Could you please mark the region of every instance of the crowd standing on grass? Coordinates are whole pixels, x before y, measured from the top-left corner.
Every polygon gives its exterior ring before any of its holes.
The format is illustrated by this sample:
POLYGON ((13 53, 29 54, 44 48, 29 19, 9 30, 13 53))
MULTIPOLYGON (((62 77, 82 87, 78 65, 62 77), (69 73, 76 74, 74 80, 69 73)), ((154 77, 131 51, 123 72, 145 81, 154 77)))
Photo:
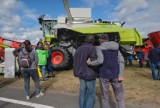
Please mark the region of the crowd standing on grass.
MULTIPOLYGON (((102 34, 99 38, 100 45, 96 47, 93 44, 95 39, 93 35, 87 36, 85 39, 85 43, 78 48, 75 53, 73 59, 73 68, 74 76, 79 78, 80 83, 79 100, 79 104, 80 108, 94 108, 95 90, 96 78, 98 77, 100 82, 100 86, 102 94, 101 99, 101 107, 104 108, 109 107, 109 86, 111 83, 115 96, 117 102, 118 108, 125 108, 124 91, 122 81, 124 80, 123 76, 124 68, 124 59, 122 55, 119 50, 119 46, 117 42, 109 41, 109 36, 106 34, 102 34)), ((30 76, 35 83, 36 96, 37 98, 42 96, 45 94, 40 91, 39 78, 37 70, 37 66, 41 69, 42 75, 42 81, 46 81, 45 80, 46 69, 48 73, 48 77, 55 77, 54 71, 51 67, 51 54, 49 46, 50 46, 47 42, 44 46, 42 41, 39 41, 35 49, 32 48, 29 40, 25 40, 19 47, 13 51, 13 53, 17 59, 17 63, 19 64, 19 73, 21 73, 24 79, 24 86, 26 95, 26 99, 29 100, 31 95, 30 90, 30 76)), ((137 56, 139 61, 139 65, 142 69, 144 60, 146 60, 148 66, 149 64, 152 72, 152 76, 154 80, 160 79, 160 50, 157 45, 154 45, 154 48, 149 51, 148 55, 144 55, 142 51, 137 52, 137 56), (158 69, 158 73, 155 72, 156 68, 158 69)), ((132 54, 128 58, 130 67, 132 65, 132 54)))

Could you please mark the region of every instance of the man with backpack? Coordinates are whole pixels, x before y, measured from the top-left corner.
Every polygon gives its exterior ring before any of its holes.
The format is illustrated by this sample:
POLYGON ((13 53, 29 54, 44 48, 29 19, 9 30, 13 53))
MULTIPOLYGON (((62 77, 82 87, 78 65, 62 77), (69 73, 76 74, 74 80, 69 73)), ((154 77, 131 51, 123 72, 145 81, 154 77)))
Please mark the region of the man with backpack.
POLYGON ((36 95, 37 98, 44 95, 42 94, 44 93, 40 92, 39 80, 37 70, 38 58, 35 50, 32 49, 31 44, 29 40, 25 40, 24 42, 25 46, 20 52, 19 56, 19 60, 18 58, 21 68, 21 72, 23 76, 24 80, 24 86, 26 94, 26 100, 29 100, 30 98, 30 76, 34 82, 35 85, 36 95))

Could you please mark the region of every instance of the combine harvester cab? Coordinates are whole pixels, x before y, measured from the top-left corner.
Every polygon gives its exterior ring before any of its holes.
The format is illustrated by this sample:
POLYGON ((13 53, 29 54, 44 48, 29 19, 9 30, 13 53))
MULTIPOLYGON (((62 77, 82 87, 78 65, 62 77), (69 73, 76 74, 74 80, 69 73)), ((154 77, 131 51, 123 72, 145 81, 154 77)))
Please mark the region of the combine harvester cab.
POLYGON ((43 14, 42 16, 38 18, 39 22, 42 26, 41 30, 43 31, 44 37, 44 41, 50 43, 51 47, 50 49, 52 54, 51 59, 52 67, 56 70, 61 70, 70 69, 72 66, 72 58, 76 49, 84 43, 84 40, 86 36, 90 35, 94 35, 96 39, 95 45, 99 45, 98 40, 100 35, 103 34, 108 34, 111 41, 115 41, 119 43, 120 45, 120 49, 124 56, 128 56, 128 55, 133 53, 133 50, 136 45, 142 45, 142 38, 138 31, 134 29, 131 29, 122 27, 123 25, 124 24, 117 25, 116 23, 107 21, 97 20, 92 20, 91 17, 91 9, 89 8, 69 8, 67 0, 63 0, 64 2, 65 9, 67 14, 67 17, 60 17, 59 16, 57 20, 51 19, 45 19, 43 14))

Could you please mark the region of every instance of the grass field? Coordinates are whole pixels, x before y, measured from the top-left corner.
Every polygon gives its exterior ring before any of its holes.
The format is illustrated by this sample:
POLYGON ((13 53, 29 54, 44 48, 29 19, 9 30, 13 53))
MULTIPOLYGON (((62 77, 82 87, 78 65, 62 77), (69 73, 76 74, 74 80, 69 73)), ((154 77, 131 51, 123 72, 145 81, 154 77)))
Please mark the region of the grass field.
MULTIPOLYGON (((123 81, 124 85, 125 93, 125 100, 126 100, 133 103, 155 103, 160 104, 160 80, 157 80, 155 81, 152 79, 151 72, 150 68, 145 68, 147 67, 141 68, 139 68, 137 63, 135 62, 134 61, 134 66, 130 67, 125 67, 125 71, 124 76, 125 80, 123 81)), ((77 95, 79 91, 79 79, 74 77, 73 75, 73 71, 71 70, 67 71, 56 72, 56 76, 57 77, 53 78, 46 79, 46 82, 42 83, 41 81, 41 88, 46 90, 50 92, 61 92, 61 93, 77 95)), ((11 79, 4 79, 2 75, 1 76, 0 81, 0 85, 1 87, 6 86, 10 86, 19 88, 23 88, 23 79, 17 79, 19 78, 11 79)), ((98 79, 97 78, 96 89, 96 94, 100 94, 99 83, 98 79)), ((33 82, 31 80, 31 88, 34 88, 33 82)), ((113 93, 111 89, 111 93, 113 97, 113 93)))

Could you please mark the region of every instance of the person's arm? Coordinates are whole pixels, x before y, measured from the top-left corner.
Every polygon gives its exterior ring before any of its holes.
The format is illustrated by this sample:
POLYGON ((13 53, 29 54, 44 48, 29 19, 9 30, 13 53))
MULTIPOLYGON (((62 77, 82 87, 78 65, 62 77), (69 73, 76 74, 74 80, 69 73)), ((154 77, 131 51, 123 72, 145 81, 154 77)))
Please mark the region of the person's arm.
POLYGON ((97 55, 97 59, 92 61, 93 60, 88 59, 87 62, 88 65, 93 66, 97 66, 103 63, 104 59, 104 57, 102 53, 102 51, 100 47, 97 47, 96 49, 97 55))
POLYGON ((93 47, 88 51, 90 51, 89 54, 89 59, 92 61, 97 59, 96 50, 96 49, 97 48, 93 47))
POLYGON ((124 58, 121 53, 122 52, 118 51, 118 56, 119 66, 119 70, 118 81, 120 81, 124 80, 124 75, 123 77, 124 73, 124 66, 125 66, 124 62, 124 58))
POLYGON ((18 62, 21 63, 20 61, 22 57, 22 52, 21 50, 18 56, 18 62))
POLYGON ((150 50, 148 54, 148 58, 151 59, 152 59, 151 56, 151 51, 153 50, 150 50))
POLYGON ((46 50, 47 56, 48 59, 49 57, 49 50, 46 50))
POLYGON ((38 54, 35 50, 35 63, 37 67, 38 65, 38 54))
POLYGON ((13 51, 13 55, 16 56, 17 56, 17 52, 20 52, 21 50, 20 46, 19 48, 14 49, 13 51))

